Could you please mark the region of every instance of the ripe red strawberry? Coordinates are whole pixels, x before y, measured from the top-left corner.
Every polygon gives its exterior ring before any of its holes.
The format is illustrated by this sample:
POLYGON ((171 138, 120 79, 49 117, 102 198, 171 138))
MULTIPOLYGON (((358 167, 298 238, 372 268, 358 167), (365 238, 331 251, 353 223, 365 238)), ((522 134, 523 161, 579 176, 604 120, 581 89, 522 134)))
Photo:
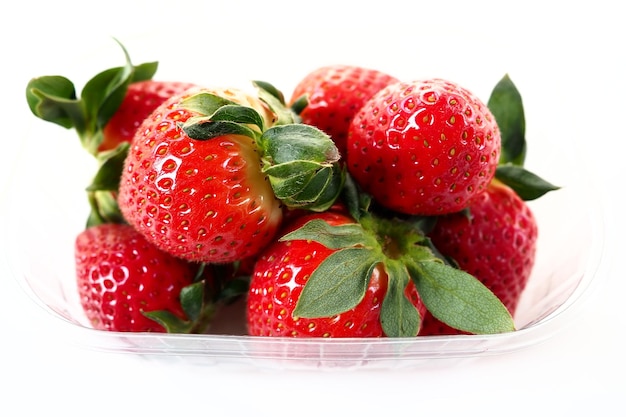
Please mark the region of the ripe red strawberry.
POLYGON ((167 99, 186 90, 195 86, 193 83, 177 81, 169 81, 143 80, 129 85, 123 100, 118 108, 105 125, 102 132, 103 138, 101 143, 98 148, 99 152, 115 149, 121 143, 126 142, 130 142, 136 131, 145 118, 149 116, 152 111, 167 99))
MULTIPOLYGON (((533 214, 529 207, 512 189, 495 179, 485 192, 481 193, 468 208, 468 212, 456 213, 439 217, 434 228, 429 234, 433 243, 443 255, 452 258, 461 269, 475 276, 499 298, 513 316, 519 300, 531 273, 535 260, 538 227, 533 214)), ((440 322, 427 314, 421 334, 451 334, 462 333, 440 322)))
POLYGON ((365 104, 351 122, 347 143, 347 167, 354 180, 379 203, 392 210, 413 215, 437 215, 459 211, 467 206, 477 194, 485 190, 494 176, 500 153, 501 139, 497 124, 489 109, 473 94, 457 84, 439 79, 395 83, 380 91, 365 104))
MULTIPOLYGON (((305 285, 315 269, 338 250, 329 248, 317 242, 308 240, 276 241, 264 251, 256 262, 247 301, 247 318, 249 334, 255 336, 320 337, 380 337, 385 336, 381 322, 381 310, 383 301, 388 290, 388 277, 381 263, 373 269, 362 300, 355 306, 346 311, 323 317, 309 318, 292 316, 295 310, 305 285)), ((295 230, 312 219, 320 219, 331 225, 354 224, 354 220, 343 213, 330 210, 322 213, 305 215, 297 218, 282 231, 286 233, 295 230)), ((422 316, 424 308, 412 282, 405 289, 405 294, 422 316)), ((336 277, 328 275, 328 280, 336 277)))
POLYGON ((157 322, 144 316, 143 312, 166 311, 182 320, 186 319, 179 297, 181 290, 192 283, 197 270, 197 266, 164 253, 145 240, 143 236, 128 225, 120 224, 104 224, 86 229, 78 235, 75 241, 75 258, 78 288, 81 304, 89 320, 95 329, 112 331, 153 332, 164 332, 165 328, 157 322))
MULTIPOLYGON (((200 114, 182 107, 182 102, 196 93, 209 91, 198 89, 173 97, 159 106, 140 128, 140 132, 134 139, 125 162, 120 184, 118 203, 125 219, 157 246, 168 253, 192 261, 226 263, 253 256, 272 239, 281 221, 282 210, 265 175, 261 171, 262 161, 254 140, 246 136, 230 134, 204 141, 191 139, 182 129, 181 124, 200 114)), ((256 106, 268 126, 273 122, 274 115, 261 101, 240 91, 230 90, 219 91, 211 90, 238 102, 256 106)))
POLYGON ((259 97, 236 89, 211 89, 197 88, 171 98, 156 109, 142 124, 133 140, 124 164, 119 187, 118 205, 125 219, 157 246, 172 255, 196 262, 225 263, 253 257, 273 239, 283 216, 283 203, 289 207, 323 210, 331 205, 341 191, 343 173, 338 168, 336 147, 327 135, 310 126, 290 123, 290 112, 266 88, 259 88, 259 97))
POLYGON ((317 127, 331 136, 338 148, 341 155, 344 156, 346 151, 346 139, 350 122, 359 109, 364 105, 367 100, 384 87, 399 80, 392 76, 377 70, 358 66, 344 65, 331 65, 318 68, 305 76, 298 84, 293 91, 291 101, 292 106, 306 94, 307 104, 299 113, 303 123, 309 124, 317 127))

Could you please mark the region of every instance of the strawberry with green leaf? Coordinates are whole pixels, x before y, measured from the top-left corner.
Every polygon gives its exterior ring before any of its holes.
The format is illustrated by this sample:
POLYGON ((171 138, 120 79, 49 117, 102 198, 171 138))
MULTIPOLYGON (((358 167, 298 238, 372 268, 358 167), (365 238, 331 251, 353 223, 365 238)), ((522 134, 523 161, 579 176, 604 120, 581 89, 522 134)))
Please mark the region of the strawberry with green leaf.
POLYGON ((349 210, 355 217, 328 211, 319 214, 301 217, 264 251, 255 266, 248 296, 248 327, 251 335, 335 337, 411 337, 419 334, 426 307, 432 315, 456 328, 473 333, 496 333, 514 330, 513 320, 498 298, 471 275, 447 264, 432 246, 417 223, 377 216, 369 209, 367 196, 361 197, 356 190, 347 194, 359 196, 356 200, 348 199, 349 210))
MULTIPOLYGON (((435 228, 427 234, 439 251, 454 262, 459 268, 475 276, 496 295, 513 315, 530 276, 535 260, 539 226, 527 202, 559 188, 523 168, 526 150, 525 123, 521 96, 509 76, 505 75, 495 87, 489 101, 489 105, 499 124, 502 134, 502 148, 500 164, 496 172, 496 177, 485 191, 478 196, 465 211, 437 217, 435 228)), ((424 320, 423 335, 457 334, 462 332, 448 326, 428 314, 424 320)))
POLYGON ((303 215, 290 222, 283 232, 283 236, 261 253, 254 268, 247 300, 247 313, 248 333, 253 336, 316 337, 382 337, 389 333, 417 333, 420 325, 420 316, 424 314, 424 306, 411 282, 397 282, 382 265, 372 261, 368 251, 355 248, 339 252, 337 245, 321 240, 319 234, 316 240, 298 236, 298 229, 309 222, 309 228, 314 225, 333 233, 345 228, 346 233, 336 237, 338 242, 344 238, 350 241, 352 232, 360 227, 346 213, 330 210, 320 213, 303 215), (404 311, 406 316, 398 315, 391 303, 404 311), (394 297, 385 298, 387 293, 395 293, 394 297))
POLYGON ((125 65, 105 70, 88 80, 78 95, 74 84, 65 76, 53 75, 36 77, 30 80, 26 89, 26 98, 31 111, 36 117, 69 129, 74 129, 78 135, 84 148, 90 153, 94 155, 101 151, 116 149, 118 144, 129 141, 137 127, 151 111, 172 94, 190 87, 192 83, 151 81, 158 68, 158 62, 145 63, 134 66, 128 53, 122 44, 118 42, 126 59, 125 65))
POLYGON ((173 97, 161 105, 142 124, 129 149, 120 181, 118 203, 124 218, 156 246, 173 255, 194 262, 228 263, 252 257, 272 241, 282 221, 283 207, 322 211, 331 206, 340 194, 344 174, 338 165, 339 156, 335 145, 326 134, 311 126, 295 123, 295 115, 286 107, 281 94, 271 84, 256 82, 259 94, 255 95, 236 89, 222 88, 216 89, 198 88, 173 97))
POLYGON ((128 332, 156 332, 205 333, 212 323, 213 315, 222 303, 229 302, 222 295, 236 296, 238 283, 227 275, 221 276, 199 264, 190 263, 160 251, 129 225, 109 223, 86 228, 75 239, 75 260, 77 284, 81 304, 91 325, 97 330, 128 332))

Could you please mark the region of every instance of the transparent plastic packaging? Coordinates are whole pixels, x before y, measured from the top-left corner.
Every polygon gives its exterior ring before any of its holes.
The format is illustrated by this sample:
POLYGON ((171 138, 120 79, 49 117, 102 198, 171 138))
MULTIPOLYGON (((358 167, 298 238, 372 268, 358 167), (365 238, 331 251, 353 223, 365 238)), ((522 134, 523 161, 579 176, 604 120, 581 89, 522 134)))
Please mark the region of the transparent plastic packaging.
POLYGON ((200 335, 121 333, 97 331, 89 327, 80 306, 75 285, 73 257, 74 238, 84 226, 88 208, 84 190, 91 174, 95 172, 95 162, 79 145, 75 133, 32 118, 27 131, 20 158, 8 191, 2 217, 4 239, 8 242, 6 255, 15 277, 34 301, 64 324, 63 337, 68 337, 72 343, 100 351, 135 354, 151 358, 177 360, 206 365, 266 366, 276 368, 321 367, 363 367, 386 368, 413 366, 445 358, 468 358, 512 352, 541 342, 572 321, 576 308, 597 279, 603 257, 604 227, 600 200, 581 171, 574 151, 556 165, 550 155, 558 150, 559 144, 541 146, 530 151, 532 170, 563 188, 529 203, 539 222, 538 252, 535 267, 515 317, 517 331, 498 335, 445 336, 392 339, 297 339, 246 337, 242 305, 235 305, 221 313, 212 334, 200 335))

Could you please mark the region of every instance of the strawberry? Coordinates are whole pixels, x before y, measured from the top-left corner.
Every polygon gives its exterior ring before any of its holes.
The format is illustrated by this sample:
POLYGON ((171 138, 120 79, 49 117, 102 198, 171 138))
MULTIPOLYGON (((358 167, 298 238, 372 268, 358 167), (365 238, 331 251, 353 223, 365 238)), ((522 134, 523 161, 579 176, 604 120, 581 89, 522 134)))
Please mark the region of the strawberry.
MULTIPOLYGON (((269 183, 261 171, 262 162, 253 139, 240 135, 224 135, 212 141, 196 141, 185 134, 180 125, 198 114, 183 108, 180 103, 193 95, 189 92, 171 98, 156 109, 140 128, 140 133, 133 142, 122 173, 118 203, 125 219, 162 250, 188 260, 202 262, 231 262, 252 256, 272 239, 282 219, 281 202, 276 199, 269 183)), ((273 123, 274 115, 259 99, 254 104, 263 116, 267 125, 273 123)), ((243 92, 231 90, 218 93, 240 102, 252 102, 243 92)))
POLYGON ((313 127, 291 123, 291 114, 268 85, 257 82, 259 97, 236 89, 194 89, 173 97, 157 108, 142 124, 131 145, 120 180, 118 203, 124 218, 154 244, 170 254, 195 262, 227 263, 253 257, 272 240, 282 220, 282 205, 321 211, 331 205, 341 190, 342 173, 337 167, 338 153, 329 137, 313 127))
MULTIPOLYGON (((256 263, 250 285, 247 307, 249 333, 253 335, 345 337, 409 337, 418 335, 426 307, 442 322, 471 333, 493 333, 513 330, 512 317, 496 296, 472 276, 449 265, 437 254, 418 222, 382 217, 370 211, 367 195, 360 196, 357 189, 346 193, 346 209, 338 212, 333 210, 296 217, 282 231, 278 240, 262 252, 256 263)), ((346 181, 346 187, 351 188, 351 181, 346 181)))
POLYGON ((350 127, 347 142, 347 167, 354 180, 378 202, 391 210, 412 215, 437 215, 455 212, 464 209, 475 196, 486 188, 494 176, 500 153, 501 138, 496 121, 487 106, 468 90, 452 82, 440 79, 410 82, 399 82, 386 87, 371 98, 354 117, 350 127))
MULTIPOLYGON (((467 212, 455 213, 439 217, 435 227, 429 234, 433 243, 442 254, 454 260, 460 268, 476 277, 498 297, 512 314, 514 314, 520 297, 525 287, 534 265, 538 232, 537 224, 533 214, 528 205, 509 187, 494 179, 487 190, 479 195, 469 207, 467 212)), ((425 319, 424 334, 440 334, 441 330, 436 327, 437 319, 430 325, 430 319, 425 319)), ((451 329, 446 329, 446 333, 450 333, 451 329)))
POLYGON ((75 238, 75 264, 78 289, 81 305, 93 327, 98 330, 132 332, 207 333, 214 321, 214 316, 220 308, 238 298, 247 291, 247 278, 242 278, 234 265, 216 266, 188 262, 172 256, 158 249, 128 224, 105 223, 86 228, 75 238))
POLYGON ((179 294, 183 288, 193 283, 198 266, 178 259, 159 250, 144 239, 142 235, 127 225, 110 223, 87 228, 78 235, 75 241, 75 260, 78 288, 81 304, 90 322, 95 329, 111 331, 164 332, 165 328, 157 322, 147 317, 144 313, 155 311, 166 311, 182 320, 187 319, 179 298, 179 294))
POLYGON ((153 110, 167 99, 174 95, 181 93, 195 86, 193 83, 177 81, 168 81, 145 80, 134 82, 129 85, 123 100, 113 115, 104 126, 102 133, 102 141, 98 148, 99 152, 115 149, 121 143, 130 142, 136 131, 145 118, 147 118, 153 110))
MULTIPOLYGON (((326 247, 320 243, 308 240, 292 240, 273 243, 264 251, 256 262, 251 281, 247 304, 248 334, 255 336, 320 337, 381 337, 385 335, 381 322, 381 312, 383 301, 388 290, 388 276, 381 264, 372 269, 362 298, 356 305, 345 311, 322 317, 306 318, 293 315, 307 281, 319 265, 338 250, 326 247)), ((333 225, 354 224, 354 220, 345 214, 330 210, 323 213, 305 215, 297 218, 284 229, 285 233, 296 229, 311 220, 318 219, 333 225)), ((404 290, 404 294, 415 308, 423 315, 424 308, 414 286, 411 282, 404 290)))
POLYGON ((392 76, 377 70, 358 66, 344 65, 330 65, 317 68, 308 74, 298 83, 293 91, 290 103, 298 112, 302 122, 319 128, 331 136, 341 155, 345 155, 346 149, 346 139, 350 122, 359 109, 364 105, 367 100, 384 87, 399 80, 392 76))

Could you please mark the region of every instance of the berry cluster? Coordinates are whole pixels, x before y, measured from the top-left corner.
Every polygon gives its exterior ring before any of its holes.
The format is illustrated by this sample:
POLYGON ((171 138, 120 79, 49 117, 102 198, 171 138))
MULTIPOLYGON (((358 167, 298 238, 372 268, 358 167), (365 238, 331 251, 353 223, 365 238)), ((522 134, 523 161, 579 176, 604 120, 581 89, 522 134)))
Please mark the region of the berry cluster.
POLYGON ((94 328, 109 331, 209 333, 219 308, 238 299, 245 300, 248 334, 254 336, 325 337, 408 337, 441 334, 481 334, 514 331, 514 312, 533 267, 538 233, 536 220, 526 202, 558 188, 523 168, 526 149, 522 100, 508 74, 498 82, 486 104, 464 87, 448 80, 433 79, 406 81, 373 69, 347 65, 323 66, 304 76, 288 99, 270 83, 255 80, 256 93, 225 87, 216 88, 184 81, 155 81, 157 63, 133 65, 128 58, 126 65, 100 72, 85 85, 79 97, 71 80, 61 76, 34 77, 27 86, 26 98, 35 117, 76 131, 83 146, 100 164, 86 191, 91 209, 84 229, 75 239, 76 278, 82 306, 94 328))

